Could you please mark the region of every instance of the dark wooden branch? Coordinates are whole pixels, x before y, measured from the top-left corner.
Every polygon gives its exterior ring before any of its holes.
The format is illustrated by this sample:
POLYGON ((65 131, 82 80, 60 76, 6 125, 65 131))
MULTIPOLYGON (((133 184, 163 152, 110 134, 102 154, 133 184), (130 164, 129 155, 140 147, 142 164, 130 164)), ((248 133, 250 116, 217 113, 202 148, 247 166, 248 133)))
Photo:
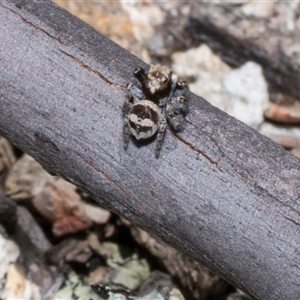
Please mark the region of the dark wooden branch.
POLYGON ((121 108, 125 94, 124 86, 131 80, 134 68, 145 64, 82 22, 48 1, 20 0, 0 0, 1 69, 0 90, 0 133, 40 162, 50 173, 60 175, 89 193, 101 204, 129 220, 204 264, 257 299, 279 300, 286 299, 298 299, 300 294, 300 215, 300 175, 299 160, 250 128, 212 106, 202 98, 189 93, 191 109, 185 131, 177 136, 168 129, 159 160, 154 158, 154 143, 139 147, 131 142, 126 153, 123 148, 121 108))

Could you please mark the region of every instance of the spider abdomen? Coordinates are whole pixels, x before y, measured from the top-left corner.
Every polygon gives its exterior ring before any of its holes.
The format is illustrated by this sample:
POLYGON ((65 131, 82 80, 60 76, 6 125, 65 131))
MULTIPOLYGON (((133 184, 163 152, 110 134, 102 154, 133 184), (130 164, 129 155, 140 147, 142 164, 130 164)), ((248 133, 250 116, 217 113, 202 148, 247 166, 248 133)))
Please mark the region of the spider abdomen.
POLYGON ((154 102, 147 100, 141 100, 133 105, 130 109, 128 113, 129 126, 130 132, 134 135, 137 140, 146 139, 152 136, 157 132, 161 119, 161 115, 160 108, 154 102))

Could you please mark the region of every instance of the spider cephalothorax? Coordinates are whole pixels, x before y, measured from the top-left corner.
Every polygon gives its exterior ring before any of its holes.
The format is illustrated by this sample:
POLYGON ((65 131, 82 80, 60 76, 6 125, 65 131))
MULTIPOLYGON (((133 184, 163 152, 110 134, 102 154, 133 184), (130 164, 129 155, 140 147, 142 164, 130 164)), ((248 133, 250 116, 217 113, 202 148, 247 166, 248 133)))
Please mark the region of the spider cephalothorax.
POLYGON ((173 74, 169 67, 158 65, 152 65, 147 73, 142 67, 135 70, 134 75, 139 82, 129 84, 127 88, 129 93, 124 103, 123 107, 124 129, 123 127, 124 141, 124 145, 125 151, 128 147, 130 133, 138 140, 147 139, 157 133, 157 141, 155 149, 155 155, 158 159, 161 146, 164 136, 167 124, 177 131, 182 131, 188 107, 187 100, 184 94, 188 87, 184 82, 178 82, 177 75, 173 74))
POLYGON ((147 99, 151 99, 152 101, 156 101, 160 98, 167 97, 170 92, 170 90, 174 89, 173 85, 177 83, 177 75, 173 74, 171 69, 167 66, 155 65, 151 65, 149 71, 146 73, 144 69, 138 67, 134 72, 134 76, 139 80, 142 85, 142 89, 143 93, 147 99))

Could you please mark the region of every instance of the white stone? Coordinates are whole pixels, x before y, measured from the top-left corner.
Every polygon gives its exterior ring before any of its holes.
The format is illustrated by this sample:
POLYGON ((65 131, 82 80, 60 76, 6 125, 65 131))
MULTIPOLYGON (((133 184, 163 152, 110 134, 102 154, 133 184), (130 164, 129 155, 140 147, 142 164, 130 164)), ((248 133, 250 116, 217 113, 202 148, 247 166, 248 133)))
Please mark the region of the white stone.
POLYGON ((5 292, 2 299, 7 300, 16 299, 37 300, 41 300, 43 299, 40 292, 39 287, 24 276, 18 269, 15 264, 10 264, 8 272, 6 282, 5 292))
POLYGON ((11 240, 5 239, 0 233, 0 250, 1 248, 0 255, 0 279, 3 279, 9 268, 10 264, 16 261, 20 253, 18 246, 11 240))
POLYGON ((241 6, 241 11, 247 16, 252 16, 260 18, 266 18, 271 16, 273 11, 274 2, 276 1, 272 0, 268 0, 270 1, 265 1, 257 2, 257 1, 244 4, 245 5, 241 6))
POLYGON ((253 62, 248 62, 241 67, 232 71, 224 76, 223 85, 223 92, 226 99, 227 107, 226 111, 231 115, 245 123, 257 129, 259 125, 264 121, 263 112, 266 108, 269 100, 268 87, 265 78, 264 78, 261 66, 253 62))
POLYGON ((154 35, 154 26, 162 24, 165 18, 165 14, 159 6, 154 4, 150 4, 146 5, 142 3, 136 2, 131 2, 121 1, 122 6, 127 12, 131 22, 132 26, 133 33, 136 39, 141 42, 144 43, 150 38, 154 35))

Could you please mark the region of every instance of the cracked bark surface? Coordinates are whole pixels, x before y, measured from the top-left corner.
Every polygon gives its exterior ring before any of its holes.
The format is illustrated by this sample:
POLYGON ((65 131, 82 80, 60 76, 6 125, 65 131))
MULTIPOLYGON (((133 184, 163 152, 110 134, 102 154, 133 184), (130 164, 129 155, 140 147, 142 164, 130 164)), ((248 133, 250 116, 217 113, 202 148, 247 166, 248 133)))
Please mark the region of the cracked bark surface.
POLYGON ((300 294, 300 215, 300 175, 299 160, 251 128, 213 107, 201 97, 189 93, 190 108, 187 125, 183 133, 175 134, 168 129, 159 159, 154 159, 154 143, 148 143, 141 146, 132 142, 126 153, 123 148, 121 107, 125 96, 125 85, 132 80, 132 72, 137 66, 146 67, 144 63, 50 1, 18 0, 0 0, 0 37, 1 41, 0 58, 0 134, 39 161, 49 173, 59 175, 91 194, 99 203, 200 262, 257 299, 298 299, 300 294))

